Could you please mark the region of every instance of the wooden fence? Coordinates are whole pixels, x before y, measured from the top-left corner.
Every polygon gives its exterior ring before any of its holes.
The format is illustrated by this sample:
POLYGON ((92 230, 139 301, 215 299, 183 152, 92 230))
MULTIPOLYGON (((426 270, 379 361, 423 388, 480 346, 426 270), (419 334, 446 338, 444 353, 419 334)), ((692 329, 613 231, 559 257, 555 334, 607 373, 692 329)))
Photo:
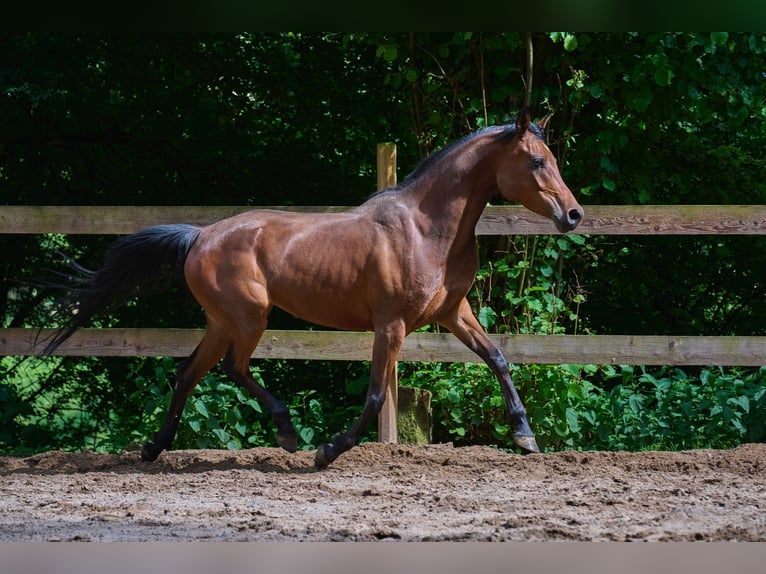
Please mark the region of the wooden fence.
MULTIPOLYGON (((757 366, 766 365, 766 337, 742 336, 733 337, 594 335, 492 335, 510 363, 562 364, 725 365, 757 366)), ((203 225, 254 207, 106 206, 2 206, 0 210, 0 234, 127 234, 148 225, 183 222, 203 225)), ((766 235, 766 206, 719 205, 711 206, 688 205, 672 206, 585 206, 586 217, 574 233, 597 235, 701 235, 766 235)), ((187 356, 201 339, 202 331, 193 329, 81 329, 55 351, 59 355, 90 356, 187 356)), ((361 332, 267 330, 253 356, 257 358, 367 360, 371 357, 372 334, 361 332)), ((488 206, 475 229, 479 235, 519 235, 550 234, 555 231, 549 221, 518 206, 488 206)), ((449 334, 413 333, 406 340, 400 356, 403 361, 475 362, 478 358, 449 334)), ((0 329, 0 355, 35 355, 41 347, 35 344, 36 329, 0 329)), ((343 211, 348 207, 288 207, 278 208, 297 211, 343 211)))
MULTIPOLYGON (((511 362, 553 364, 562 363, 760 366, 766 364, 766 337, 587 335, 492 335, 511 362)), ((0 210, 0 234, 126 234, 149 225, 177 222, 206 224, 254 207, 4 206, 0 210)), ((766 206, 655 206, 585 206, 586 217, 574 233, 601 235, 647 234, 681 235, 709 234, 732 235, 766 235, 766 206)), ((82 329, 60 347, 55 354, 83 356, 187 356, 201 338, 201 330, 148 329, 82 329)), ((256 358, 362 360, 369 359, 372 341, 370 333, 323 331, 274 331, 268 330, 254 354, 256 358)), ((549 221, 518 206, 488 206, 476 227, 478 235, 517 235, 550 234, 554 229, 549 221)), ((406 361, 473 361, 477 358, 449 334, 412 333, 406 341, 400 358, 406 361)), ((38 353, 35 329, 0 329, 0 355, 32 355, 38 353)), ((350 209, 346 207, 279 207, 279 209, 333 211, 350 209)))

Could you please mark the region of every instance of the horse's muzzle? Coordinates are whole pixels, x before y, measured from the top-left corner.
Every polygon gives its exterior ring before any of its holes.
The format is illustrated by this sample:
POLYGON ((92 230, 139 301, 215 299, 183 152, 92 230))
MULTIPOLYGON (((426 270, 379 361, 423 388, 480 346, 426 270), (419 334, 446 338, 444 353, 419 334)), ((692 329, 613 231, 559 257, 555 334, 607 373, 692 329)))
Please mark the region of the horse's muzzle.
POLYGON ((555 226, 561 233, 565 233, 571 231, 577 227, 584 217, 584 210, 578 206, 579 207, 570 209, 559 218, 554 219, 555 226))

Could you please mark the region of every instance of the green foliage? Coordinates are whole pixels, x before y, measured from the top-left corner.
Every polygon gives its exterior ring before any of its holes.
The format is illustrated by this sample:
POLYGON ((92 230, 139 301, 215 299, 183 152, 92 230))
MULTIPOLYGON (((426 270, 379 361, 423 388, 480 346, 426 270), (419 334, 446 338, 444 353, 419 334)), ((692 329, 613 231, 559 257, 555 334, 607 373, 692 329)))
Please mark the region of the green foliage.
MULTIPOLYGON (((400 172, 405 173, 428 153, 478 127, 512 121, 528 89, 538 118, 553 110, 547 134, 566 182, 586 207, 590 204, 766 204, 766 96, 762 87, 766 34, 760 32, 544 33, 490 32, 404 33, 240 33, 116 36, 103 33, 10 33, 0 47, 0 122, 0 183, 5 204, 161 205, 165 204, 354 205, 374 189, 374 144, 396 141, 400 172), (527 39, 534 46, 533 84, 524 86, 527 39)), ((585 237, 480 238, 481 265, 470 300, 483 326, 499 333, 764 334, 766 327, 766 239, 759 236, 631 236, 585 237)), ((671 415, 693 409, 717 424, 694 426, 706 441, 763 440, 758 371, 707 369, 686 378, 673 369, 628 375, 629 367, 517 366, 515 376, 542 440, 552 449, 597 445, 642 449, 665 432, 649 413, 683 435, 684 423, 671 415)), ((172 365, 166 361, 112 358, 1 359, 0 368, 0 449, 89 448, 115 450, 151 435, 162 420, 172 378, 172 365)), ((344 383, 359 381, 364 367, 315 362, 259 362, 263 378, 289 400, 305 448, 342 429, 364 397, 347 393, 344 383)), ((47 254, 56 248, 95 268, 113 237, 0 235, 0 313, 5 327, 38 326, 51 292, 23 283, 52 265, 47 254)), ((508 432, 495 384, 484 367, 443 365, 430 376, 428 364, 411 371, 443 395, 444 439, 502 443, 508 432)), ((265 414, 218 374, 208 375, 190 400, 179 435, 182 444, 230 447, 269 443, 274 431, 265 414)), ((183 288, 142 301, 100 321, 101 326, 200 327, 204 316, 183 288)), ((305 325, 287 314, 273 313, 273 328, 298 328, 305 325)), ((686 435, 657 445, 694 444, 686 435)))
POLYGON ((510 439, 510 429, 507 418, 504 400, 500 391, 497 381, 485 365, 466 363, 420 363, 400 366, 400 384, 429 390, 432 394, 433 422, 434 420, 433 437, 434 442, 453 442, 458 445, 477 444, 506 444, 510 439))
MULTIPOLYGON (((527 410, 539 445, 546 451, 567 449, 590 450, 672 450, 702 448, 730 448, 744 442, 761 442, 766 440, 766 367, 756 371, 733 370, 728 372, 718 368, 702 369, 698 375, 690 375, 679 369, 661 368, 655 370, 593 365, 525 365, 514 369, 515 384, 526 401, 527 410)), ((495 377, 484 364, 418 364, 404 372, 400 383, 431 390, 434 413, 434 440, 451 441, 456 445, 493 444, 503 448, 514 448, 504 400, 495 377)))
POLYGON ((12 371, 16 369, 16 365, 12 364, 13 359, 7 357, 0 360, 0 452, 7 449, 21 448, 25 442, 25 426, 22 421, 33 413, 32 406, 22 395, 17 384, 14 384, 12 371))
MULTIPOLYGON (((356 381, 349 381, 346 385, 347 393, 356 399, 356 403, 348 406, 332 404, 327 401, 322 401, 318 392, 314 390, 308 390, 300 391, 294 395, 289 407, 298 436, 298 447, 302 450, 313 450, 326 443, 331 442, 335 435, 347 429, 359 416, 363 407, 365 393, 367 386, 367 377, 356 381)), ((361 437, 360 442, 367 442, 376 436, 377 430, 372 424, 361 437)))
POLYGON ((98 362, 85 358, 74 363, 64 358, 47 361, 40 361, 32 358, 2 357, 0 361, 0 421, 2 428, 0 435, 0 451, 27 452, 55 449, 108 449, 114 445, 110 431, 114 418, 108 394, 103 390, 109 386, 107 375, 98 362))
MULTIPOLYGON (((550 40, 563 47, 546 59, 546 71, 564 78, 560 89, 552 85, 541 87, 541 96, 561 104, 553 122, 561 135, 559 153, 567 183, 592 204, 766 204, 766 185, 763 181, 766 141, 766 102, 761 61, 766 50, 766 37, 761 33, 686 33, 551 33, 550 40), (577 37, 577 49, 566 50, 567 35, 577 37)), ((700 236, 696 237, 593 237, 591 243, 599 262, 585 261, 573 267, 589 293, 589 302, 580 309, 581 318, 603 333, 668 334, 764 334, 763 305, 766 285, 761 274, 766 265, 763 237, 700 236)))
MULTIPOLYGON (((271 429, 259 403, 239 387, 217 373, 210 373, 205 376, 189 399, 180 423, 173 448, 222 448, 232 450, 266 444, 271 429)), ((156 364, 153 377, 149 380, 140 375, 135 376, 140 389, 135 396, 136 402, 143 400, 144 408, 142 422, 135 429, 126 429, 135 443, 140 443, 159 429, 168 411, 172 390, 168 382, 173 380, 175 365, 172 359, 166 358, 156 364)), ((262 384, 257 371, 253 373, 258 382, 262 384)))
MULTIPOLYGON (((21 361, 7 356, 0 361, 0 451, 19 453, 54 449, 75 450, 86 449, 116 453, 127 448, 138 448, 160 428, 168 411, 175 374, 175 362, 172 358, 142 359, 133 364, 127 378, 133 383, 128 402, 135 410, 116 409, 116 401, 102 401, 102 393, 85 394, 76 381, 50 381, 55 377, 46 361, 29 360, 21 361)), ((275 429, 270 416, 254 398, 219 372, 215 371, 206 375, 190 396, 180 422, 173 449, 213 448, 235 450, 260 446, 276 446, 275 429)), ((346 429, 360 415, 369 377, 360 376, 348 380, 337 401, 322 400, 316 389, 303 389, 289 395, 288 405, 298 436, 298 448, 312 449, 332 440, 334 435, 346 429)), ((253 376, 258 383, 264 385, 259 369, 253 369, 253 376)), ((369 428, 362 441, 375 437, 376 429, 369 428)), ((79 372, 86 376, 94 367, 85 364, 79 372)))
POLYGON ((608 391, 587 384, 587 391, 575 404, 580 440, 592 448, 602 448, 633 450, 654 449, 730 448, 744 442, 761 442, 766 440, 766 369, 747 371, 734 370, 727 372, 719 368, 704 369, 695 377, 679 369, 662 368, 653 373, 645 369, 638 372, 628 366, 620 369, 606 368, 601 371, 606 380, 615 379, 622 381, 608 391))
MULTIPOLYGON (((275 429, 269 413, 265 412, 257 400, 220 373, 212 372, 204 377, 188 400, 174 443, 173 448, 221 448, 231 450, 261 446, 276 446, 275 429)), ((364 390, 357 381, 350 381, 345 388, 349 398, 358 402, 358 406, 321 402, 315 389, 300 390, 292 395, 288 405, 298 437, 298 449, 313 449, 331 440, 333 436, 347 427, 361 412, 366 379, 362 379, 364 390)), ((157 381, 172 380, 174 369, 173 360, 165 358, 155 365, 154 377, 149 381, 139 374, 135 381, 142 387, 135 398, 144 402, 142 423, 134 429, 124 429, 136 443, 150 437, 160 426, 168 410, 173 388, 157 381)), ((258 369, 252 369, 253 378, 262 386, 266 386, 258 369)))
POLYGON ((566 265, 590 252, 585 235, 563 235, 559 236, 528 236, 517 242, 502 238, 500 248, 482 258, 486 262, 479 268, 471 298, 477 310, 477 317, 486 330, 503 333, 558 334, 566 332, 568 326, 577 333, 579 306, 586 300, 584 292, 576 285, 569 289, 565 271, 566 265))

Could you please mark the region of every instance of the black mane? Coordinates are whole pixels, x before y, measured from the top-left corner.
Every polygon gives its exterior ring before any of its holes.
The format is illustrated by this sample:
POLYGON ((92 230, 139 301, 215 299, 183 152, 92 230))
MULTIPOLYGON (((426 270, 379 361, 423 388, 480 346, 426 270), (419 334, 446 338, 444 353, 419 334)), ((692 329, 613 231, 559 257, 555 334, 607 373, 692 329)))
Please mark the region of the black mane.
MULTIPOLYGON (((381 193, 399 190, 413 182, 430 169, 444 157, 457 147, 487 133, 494 133, 497 140, 502 140, 516 136, 516 124, 512 124, 489 126, 468 134, 431 154, 419 162, 413 170, 399 184, 376 193, 381 193)), ((542 129, 534 123, 530 123, 529 129, 532 133, 543 141, 547 143, 545 135, 542 129)))

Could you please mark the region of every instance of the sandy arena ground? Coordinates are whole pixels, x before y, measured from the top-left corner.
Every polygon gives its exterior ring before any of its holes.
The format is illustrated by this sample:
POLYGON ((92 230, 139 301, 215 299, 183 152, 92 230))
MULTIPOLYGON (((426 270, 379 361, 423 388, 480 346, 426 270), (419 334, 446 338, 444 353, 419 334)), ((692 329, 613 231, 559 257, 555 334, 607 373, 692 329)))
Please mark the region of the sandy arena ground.
POLYGON ((163 453, 155 464, 140 462, 138 452, 116 454, 50 452, 26 457, 0 457, 0 542, 27 541, 381 541, 525 541, 548 540, 577 541, 766 541, 766 444, 744 445, 732 450, 699 450, 674 453, 574 452, 520 456, 485 447, 454 448, 450 445, 414 446, 364 444, 343 455, 323 472, 313 468, 313 451, 290 454, 277 449, 260 448, 241 451, 173 451, 163 453))

